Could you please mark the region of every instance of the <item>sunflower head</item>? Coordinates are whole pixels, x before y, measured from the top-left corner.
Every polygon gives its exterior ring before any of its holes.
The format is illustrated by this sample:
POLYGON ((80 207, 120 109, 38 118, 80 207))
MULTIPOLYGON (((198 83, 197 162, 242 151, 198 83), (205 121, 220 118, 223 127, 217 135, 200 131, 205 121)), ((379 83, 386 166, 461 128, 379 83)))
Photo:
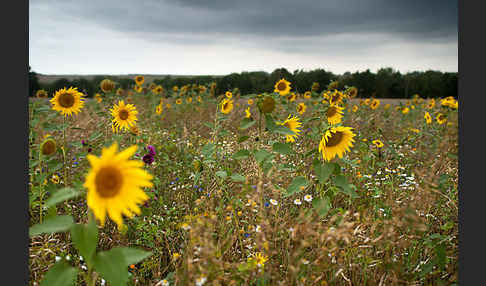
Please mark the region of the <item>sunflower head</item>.
POLYGON ((433 123, 432 122, 432 118, 430 114, 428 113, 430 112, 425 112, 424 118, 427 124, 433 123))
POLYGON ((295 101, 297 96, 293 91, 292 93, 290 93, 289 97, 288 95, 288 100, 291 102, 295 101))
POLYGON ((36 95, 37 98, 48 98, 48 94, 45 90, 41 89, 39 90, 37 90, 36 95))
POLYGON ((311 85, 311 90, 315 92, 317 92, 319 90, 320 86, 318 82, 313 82, 312 87, 311 85))
POLYGON ((339 82, 337 81, 333 81, 329 84, 327 89, 330 90, 334 90, 338 88, 339 84, 339 82))
POLYGON ((178 92, 179 89, 178 86, 173 86, 172 90, 175 92, 178 92))
POLYGON ((372 142, 377 148, 381 148, 385 145, 381 142, 383 141, 376 139, 378 140, 373 140, 372 142))
POLYGON ((371 103, 370 104, 370 108, 374 110, 378 108, 380 104, 380 100, 376 99, 373 99, 371 103))
POLYGON ((410 110, 409 107, 405 107, 402 109, 402 113, 404 114, 408 114, 410 110))
POLYGON ((305 104, 306 103, 301 102, 303 103, 298 104, 298 106, 296 108, 297 112, 302 115, 306 111, 307 107, 305 104))
POLYGON ((97 102, 100 103, 102 102, 102 98, 101 94, 97 93, 96 93, 94 97, 97 102))
POLYGON ((179 98, 176 100, 176 104, 178 105, 182 104, 182 100, 183 99, 179 98))
POLYGON ((352 127, 337 126, 339 127, 332 127, 325 131, 321 139, 319 146, 319 151, 322 155, 325 161, 329 161, 336 157, 342 158, 342 157, 346 151, 350 151, 350 147, 352 147, 354 141, 353 137, 356 135, 352 131, 352 127))
POLYGON ((290 91, 290 85, 291 83, 282 78, 282 79, 277 82, 274 87, 274 92, 276 92, 283 96, 287 95, 290 91))
POLYGON ((348 92, 348 94, 350 98, 354 98, 356 97, 358 93, 358 89, 355 87, 351 87, 347 90, 348 92))
POLYGON ((259 108, 262 113, 270 113, 274 111, 276 103, 274 98, 271 96, 266 95, 263 99, 261 99, 259 100, 258 105, 259 108))
POLYGON ((105 79, 100 82, 100 86, 101 90, 105 93, 108 93, 113 91, 115 87, 115 83, 112 81, 108 79, 105 79))
POLYGON ((389 109, 391 105, 388 103, 384 106, 385 111, 386 110, 388 110, 389 109))
POLYGON ((55 153, 57 149, 55 140, 50 137, 48 137, 41 143, 40 148, 40 150, 43 156, 49 156, 55 153))
POLYGON ((116 91, 116 95, 121 96, 124 94, 124 90, 122 88, 118 88, 116 91))
POLYGON ((201 96, 197 96, 197 101, 200 103, 204 102, 203 101, 201 96))
POLYGON ((249 106, 246 110, 245 108, 245 118, 250 118, 251 116, 250 108, 249 106))
POLYGON ((337 90, 334 90, 329 96, 329 103, 332 104, 338 104, 342 102, 345 97, 345 95, 341 92, 337 90))
POLYGON ((162 93, 163 91, 163 87, 161 85, 157 85, 153 90, 154 93, 157 94, 157 95, 162 93))
POLYGON ((187 99, 186 97, 186 102, 189 103, 193 102, 192 101, 192 97, 188 97, 187 99))
POLYGON ((138 112, 133 104, 125 104, 123 99, 116 104, 110 109, 112 117, 113 117, 112 121, 116 128, 127 130, 132 126, 136 124, 138 112))
POLYGON ((369 105, 371 101, 371 100, 372 99, 368 98, 364 100, 364 105, 369 106, 369 105))
POLYGON ((247 104, 249 105, 253 105, 254 101, 253 99, 248 99, 247 104))
POLYGON ((352 112, 357 112, 358 108, 357 104, 356 106, 355 104, 352 108, 352 112))
POLYGON ((326 112, 326 116, 329 123, 329 124, 334 125, 335 125, 341 122, 342 121, 343 113, 344 108, 336 104, 331 104, 328 108, 326 112))
POLYGON ((62 115, 68 116, 72 116, 72 113, 76 114, 80 112, 81 109, 84 105, 84 94, 78 91, 77 88, 71 87, 68 89, 64 88, 57 91, 54 96, 50 101, 52 105, 52 109, 61 112, 62 115))
POLYGON ((445 123, 446 121, 447 123, 447 117, 446 115, 442 113, 438 113, 436 117, 436 119, 437 123, 441 125, 445 123))
POLYGON ((283 122, 279 124, 282 125, 288 128, 296 134, 292 135, 286 135, 286 142, 295 142, 295 139, 297 136, 301 131, 299 128, 301 127, 302 123, 300 122, 298 117, 295 117, 291 115, 289 115, 287 119, 283 122))
POLYGON ((233 101, 232 99, 224 98, 221 103, 220 105, 221 107, 221 111, 223 114, 227 114, 231 112, 233 108, 233 101))
POLYGON ((427 105, 427 109, 433 109, 435 106, 435 100, 436 99, 432 98, 428 101, 427 105))
POLYGON ((139 86, 141 86, 144 82, 144 76, 138 75, 140 76, 136 76, 135 79, 135 83, 139 86))
POLYGON ((119 229, 123 227, 123 221, 122 214, 130 218, 135 214, 141 214, 138 204, 142 204, 149 199, 142 188, 154 186, 151 181, 153 177, 143 169, 143 162, 139 160, 132 160, 128 159, 138 150, 136 144, 121 152, 117 152, 118 147, 115 142, 110 148, 103 148, 100 158, 88 153, 87 158, 90 164, 90 168, 85 180, 84 187, 87 187, 87 202, 88 206, 93 212, 95 217, 103 226, 105 222, 107 213, 111 219, 117 223, 119 229))
POLYGON ((232 92, 228 91, 225 93, 225 96, 229 99, 231 99, 233 95, 232 96, 232 92))
POLYGON ((160 115, 160 113, 161 115, 163 110, 163 106, 164 105, 161 104, 157 105, 156 110, 156 114, 160 115))
POLYGON ((310 91, 306 91, 304 94, 304 98, 306 99, 310 99, 311 97, 311 92, 310 91))

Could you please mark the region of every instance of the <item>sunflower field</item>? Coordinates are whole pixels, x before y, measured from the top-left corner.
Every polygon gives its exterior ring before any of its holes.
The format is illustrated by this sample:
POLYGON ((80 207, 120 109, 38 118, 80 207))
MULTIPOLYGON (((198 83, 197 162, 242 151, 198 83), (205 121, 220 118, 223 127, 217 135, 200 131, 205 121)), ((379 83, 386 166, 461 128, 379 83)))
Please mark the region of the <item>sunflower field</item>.
POLYGON ((360 98, 356 86, 339 89, 336 81, 330 83, 322 93, 315 84, 304 93, 293 92, 291 81, 281 78, 272 89, 256 94, 241 94, 237 88, 217 95, 215 84, 174 86, 168 90, 137 75, 133 88, 124 89, 110 79, 101 80, 98 92, 90 98, 74 87, 66 86, 51 95, 40 89, 29 102, 29 285, 394 285, 458 285, 458 101, 453 97, 436 98, 415 94, 411 100, 360 98))

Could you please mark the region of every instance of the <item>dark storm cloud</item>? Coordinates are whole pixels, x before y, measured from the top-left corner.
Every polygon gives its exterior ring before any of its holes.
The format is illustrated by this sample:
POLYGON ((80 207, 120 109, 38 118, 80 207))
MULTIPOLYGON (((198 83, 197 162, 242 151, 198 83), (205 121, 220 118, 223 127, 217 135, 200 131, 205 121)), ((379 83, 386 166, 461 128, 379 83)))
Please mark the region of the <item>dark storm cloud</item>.
POLYGON ((252 36, 259 37, 299 37, 335 35, 345 33, 369 33, 390 34, 397 38, 421 41, 457 41, 457 1, 407 0, 403 1, 385 0, 374 0, 282 1, 259 1, 255 0, 237 1, 227 1, 223 0, 211 1, 186 0, 172 1, 150 1, 31 1, 31 5, 44 5, 61 17, 70 17, 79 21, 93 22, 106 27, 127 33, 139 33, 150 34, 154 37, 173 35, 185 35, 184 40, 194 34, 196 42, 205 38, 207 42, 212 36, 227 37, 252 36))

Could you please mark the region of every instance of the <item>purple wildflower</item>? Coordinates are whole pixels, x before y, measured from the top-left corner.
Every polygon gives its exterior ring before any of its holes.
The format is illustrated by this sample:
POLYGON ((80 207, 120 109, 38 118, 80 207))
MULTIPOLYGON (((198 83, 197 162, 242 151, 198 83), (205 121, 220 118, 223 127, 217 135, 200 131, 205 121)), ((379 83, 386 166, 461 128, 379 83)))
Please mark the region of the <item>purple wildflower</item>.
POLYGON ((153 145, 149 145, 146 147, 148 150, 150 155, 154 156, 156 155, 156 151, 154 146, 153 145))
POLYGON ((154 158, 151 154, 148 154, 144 155, 142 159, 143 161, 144 162, 149 165, 153 163, 154 159, 154 158))

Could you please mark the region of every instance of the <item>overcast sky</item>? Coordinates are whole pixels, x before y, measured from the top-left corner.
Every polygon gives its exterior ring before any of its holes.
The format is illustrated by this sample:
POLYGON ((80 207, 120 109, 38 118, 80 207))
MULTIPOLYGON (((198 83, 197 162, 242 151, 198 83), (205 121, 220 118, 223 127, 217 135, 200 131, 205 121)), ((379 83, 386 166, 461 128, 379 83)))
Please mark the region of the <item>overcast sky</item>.
POLYGON ((140 0, 95 1, 89 0, 29 0, 29 64, 35 72, 46 74, 153 74, 220 75, 244 71, 264 71, 271 72, 276 68, 284 67, 292 72, 296 69, 310 70, 320 68, 339 74, 369 69, 374 72, 381 67, 392 67, 402 72, 434 70, 458 72, 458 1, 438 0, 279 0, 215 0, 211 1, 195 0, 140 0))

